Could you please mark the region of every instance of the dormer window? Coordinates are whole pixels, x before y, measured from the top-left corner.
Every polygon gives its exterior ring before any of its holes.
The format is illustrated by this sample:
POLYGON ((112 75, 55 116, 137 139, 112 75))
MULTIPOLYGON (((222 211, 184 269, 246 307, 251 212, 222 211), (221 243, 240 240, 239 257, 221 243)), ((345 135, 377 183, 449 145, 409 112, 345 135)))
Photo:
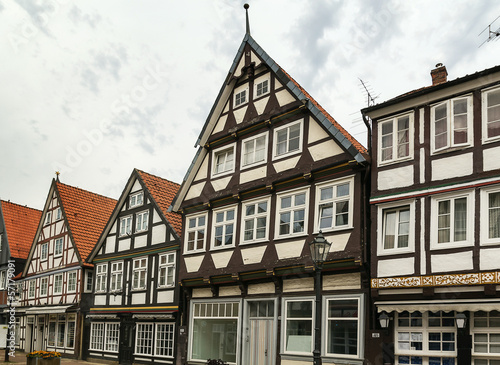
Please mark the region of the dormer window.
POLYGON ((223 147, 213 151, 213 176, 225 174, 229 173, 234 172, 234 156, 235 144, 229 147, 223 147))
POLYGON ((134 208, 132 207, 138 206, 143 204, 143 193, 142 191, 131 195, 130 197, 129 204, 129 208, 134 208))

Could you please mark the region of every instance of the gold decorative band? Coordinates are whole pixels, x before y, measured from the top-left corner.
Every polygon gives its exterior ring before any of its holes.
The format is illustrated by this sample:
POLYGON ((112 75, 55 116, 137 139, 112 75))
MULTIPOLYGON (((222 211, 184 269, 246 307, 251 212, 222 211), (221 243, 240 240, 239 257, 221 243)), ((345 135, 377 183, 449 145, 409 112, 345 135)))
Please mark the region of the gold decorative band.
POLYGON ((450 274, 425 276, 400 277, 380 278, 375 278, 371 280, 371 288, 406 288, 423 287, 458 286, 494 284, 500 284, 500 272, 486 272, 484 273, 450 274))

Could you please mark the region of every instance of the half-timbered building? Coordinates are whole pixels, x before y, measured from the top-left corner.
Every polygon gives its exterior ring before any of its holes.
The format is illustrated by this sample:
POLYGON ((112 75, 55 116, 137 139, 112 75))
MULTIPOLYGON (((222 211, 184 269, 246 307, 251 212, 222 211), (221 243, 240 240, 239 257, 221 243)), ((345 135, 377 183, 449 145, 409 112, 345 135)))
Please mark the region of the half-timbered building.
POLYGON ((20 280, 23 286, 20 307, 15 311, 20 317, 20 327, 21 331, 20 348, 28 352, 36 350, 59 351, 63 356, 80 357, 82 342, 82 327, 84 314, 88 309, 88 297, 91 293, 92 283, 93 267, 85 262, 109 218, 116 203, 116 200, 65 184, 53 179, 39 224, 20 280))
POLYGON ((89 258, 89 262, 95 265, 95 279, 92 304, 87 318, 88 328, 88 358, 117 361, 121 364, 143 363, 166 364, 174 364, 177 354, 175 339, 179 323, 179 291, 177 283, 177 272, 182 221, 180 214, 167 211, 179 189, 179 185, 159 177, 134 169, 112 214, 105 228, 89 258))
POLYGON ((176 197, 173 209, 183 213, 183 232, 179 278, 186 298, 184 338, 188 364, 206 363, 207 359, 221 359, 230 364, 263 365, 312 364, 315 326, 323 324, 321 356, 325 362, 362 364, 364 357, 364 336, 367 277, 364 271, 366 244, 364 206, 367 151, 256 43, 247 30, 230 69, 198 139, 198 151, 176 197), (314 268, 308 244, 321 230, 332 246, 324 266, 321 296, 324 309, 320 323, 315 323, 314 268))
POLYGON ((384 323, 389 320, 388 329, 381 331, 374 327, 372 342, 379 354, 384 349, 384 364, 460 364, 491 365, 500 363, 500 259, 500 66, 448 81, 446 67, 439 63, 431 73, 433 84, 363 110, 363 115, 372 121, 372 171, 371 188, 372 244, 371 289, 375 312, 384 323))

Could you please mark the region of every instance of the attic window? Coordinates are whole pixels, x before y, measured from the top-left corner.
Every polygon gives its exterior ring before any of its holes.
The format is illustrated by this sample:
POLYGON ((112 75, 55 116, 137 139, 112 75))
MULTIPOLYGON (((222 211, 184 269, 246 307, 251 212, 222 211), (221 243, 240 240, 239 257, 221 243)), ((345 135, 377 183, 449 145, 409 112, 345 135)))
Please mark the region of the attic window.
POLYGON ((44 224, 47 225, 51 223, 51 212, 47 212, 46 217, 44 224))
POLYGON ((264 75, 257 78, 254 82, 254 98, 258 98, 265 95, 269 93, 270 89, 270 74, 268 73, 264 75))
POLYGON ((228 174, 234 171, 234 167, 235 143, 233 145, 216 150, 213 151, 213 163, 212 176, 218 176, 228 174))
POLYGON ((235 99, 234 106, 236 107, 243 104, 247 102, 247 90, 245 89, 240 92, 235 94, 235 99))
POLYGON ((130 197, 129 204, 129 208, 130 208, 144 204, 143 203, 143 193, 142 191, 131 195, 130 197))
POLYGON ((62 213, 61 208, 57 208, 56 213, 56 220, 60 220, 62 217, 62 213))

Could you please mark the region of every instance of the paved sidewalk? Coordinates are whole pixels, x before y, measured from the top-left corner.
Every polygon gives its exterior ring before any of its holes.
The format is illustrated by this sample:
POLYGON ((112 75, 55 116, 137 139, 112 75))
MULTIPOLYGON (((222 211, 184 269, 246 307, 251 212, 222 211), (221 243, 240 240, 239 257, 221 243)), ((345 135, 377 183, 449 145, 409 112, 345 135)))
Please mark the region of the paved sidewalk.
MULTIPOLYGON (((26 353, 16 350, 16 357, 9 356, 9 362, 4 362, 5 356, 5 350, 0 350, 0 365, 13 364, 26 364, 26 353)), ((100 365, 100 363, 93 362, 89 362, 82 360, 69 359, 65 358, 61 358, 61 365, 100 365)))

